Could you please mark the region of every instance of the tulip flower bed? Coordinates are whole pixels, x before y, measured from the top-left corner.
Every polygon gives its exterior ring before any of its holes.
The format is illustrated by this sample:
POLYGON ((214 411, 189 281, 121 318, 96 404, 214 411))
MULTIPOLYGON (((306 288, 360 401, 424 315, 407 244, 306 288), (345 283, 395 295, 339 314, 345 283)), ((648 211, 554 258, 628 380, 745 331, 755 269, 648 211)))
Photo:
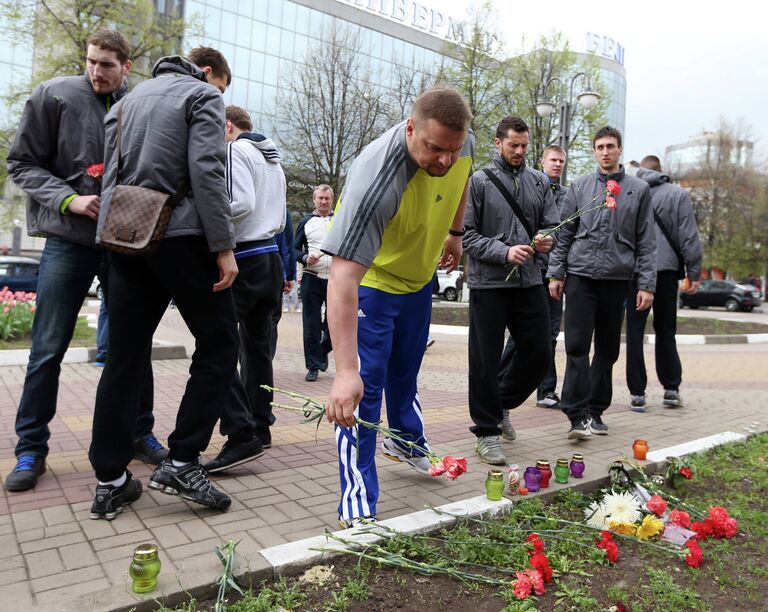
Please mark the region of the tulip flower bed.
MULTIPOLYGON (((731 444, 685 459, 693 477, 683 486, 672 490, 660 479, 635 480, 651 487, 649 498, 638 489, 614 481, 611 487, 589 496, 568 489, 548 505, 537 499, 519 499, 509 515, 495 520, 461 519, 456 525, 436 533, 406 536, 374 524, 363 527, 383 535, 378 543, 311 568, 302 575, 256 586, 242 597, 230 597, 226 609, 235 612, 276 610, 433 611, 470 609, 474 612, 533 610, 665 610, 759 610, 768 596, 768 504, 764 493, 768 488, 768 433, 739 444, 731 444), (679 547, 662 538, 663 531, 687 525, 697 534, 679 547)), ((213 603, 192 601, 182 610, 213 610, 213 603)))

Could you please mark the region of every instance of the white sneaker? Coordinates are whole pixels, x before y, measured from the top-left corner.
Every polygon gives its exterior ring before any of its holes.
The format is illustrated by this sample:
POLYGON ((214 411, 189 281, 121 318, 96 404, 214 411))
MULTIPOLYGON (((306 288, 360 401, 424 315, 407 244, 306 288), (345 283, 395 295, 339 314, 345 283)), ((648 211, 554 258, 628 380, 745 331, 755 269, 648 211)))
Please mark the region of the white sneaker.
POLYGON ((420 456, 413 456, 407 451, 403 450, 391 439, 385 437, 381 446, 383 455, 390 460, 397 462, 406 462, 415 470, 419 473, 425 475, 429 475, 429 469, 432 465, 426 457, 420 456))
POLYGON ((363 517, 356 517, 352 519, 347 520, 339 516, 338 521, 342 529, 346 529, 359 527, 363 527, 372 523, 375 523, 377 519, 375 516, 363 517))

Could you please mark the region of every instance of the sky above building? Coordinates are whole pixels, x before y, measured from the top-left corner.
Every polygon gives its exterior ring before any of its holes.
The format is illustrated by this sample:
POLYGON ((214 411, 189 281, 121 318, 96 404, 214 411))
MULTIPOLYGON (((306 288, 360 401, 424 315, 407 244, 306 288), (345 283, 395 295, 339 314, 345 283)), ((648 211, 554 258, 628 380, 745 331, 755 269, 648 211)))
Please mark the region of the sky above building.
MULTIPOLYGON (((755 143, 755 161, 764 161, 768 155, 768 81, 765 77, 768 46, 763 19, 758 17, 754 3, 738 0, 727 3, 697 2, 690 0, 647 0, 643 3, 550 0, 546 3, 494 0, 508 55, 519 51, 521 37, 532 40, 538 35, 560 31, 567 35, 574 51, 587 51, 587 33, 593 32, 617 41, 624 49, 624 63, 627 73, 627 101, 624 160, 639 159, 648 154, 663 156, 665 146, 683 142, 705 130, 716 131, 722 119, 732 123, 738 122, 755 143)), ((418 0, 422 4, 455 18, 464 18, 472 2, 468 0, 418 0)))

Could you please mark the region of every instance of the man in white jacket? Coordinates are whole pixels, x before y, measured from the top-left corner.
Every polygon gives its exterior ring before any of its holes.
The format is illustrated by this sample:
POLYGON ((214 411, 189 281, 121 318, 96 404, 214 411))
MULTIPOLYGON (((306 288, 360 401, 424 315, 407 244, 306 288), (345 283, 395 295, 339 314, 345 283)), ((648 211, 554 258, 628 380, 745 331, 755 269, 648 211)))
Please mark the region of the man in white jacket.
POLYGON ((280 162, 281 157, 273 141, 260 134, 253 133, 251 119, 245 110, 236 106, 227 106, 226 112, 227 162, 226 166, 228 195, 234 221, 236 245, 235 252, 239 273, 232 288, 240 333, 240 375, 235 377, 230 397, 221 417, 220 432, 228 438, 218 456, 205 466, 209 472, 216 473, 260 457, 271 444, 270 427, 275 421, 270 404, 273 395, 261 389, 261 385, 274 385, 270 344, 272 312, 280 305, 284 278, 283 264, 274 237, 284 229, 286 217, 286 181, 280 162))

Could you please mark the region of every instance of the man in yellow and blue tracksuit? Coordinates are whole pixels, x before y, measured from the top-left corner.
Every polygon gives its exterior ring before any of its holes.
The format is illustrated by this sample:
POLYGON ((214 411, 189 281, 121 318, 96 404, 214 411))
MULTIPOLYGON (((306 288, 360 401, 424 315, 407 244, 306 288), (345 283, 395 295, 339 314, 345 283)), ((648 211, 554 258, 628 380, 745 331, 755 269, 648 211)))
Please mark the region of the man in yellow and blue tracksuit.
MULTIPOLYGON (((416 381, 427 340, 431 313, 431 281, 438 262, 452 270, 460 261, 468 179, 471 173, 474 139, 469 129, 471 113, 465 100, 452 89, 434 88, 418 97, 410 117, 369 144, 352 164, 336 210, 335 221, 321 250, 333 256, 328 287, 328 320, 335 353, 336 375, 328 402, 328 420, 335 423, 340 462, 341 500, 339 507, 340 520, 345 527, 375 516, 379 490, 375 462, 376 431, 355 426, 355 418, 376 422, 380 419, 382 392, 386 393, 388 425, 403 437, 427 448, 416 381)), ((388 438, 382 443, 383 454, 390 459, 404 462, 425 475, 430 465, 428 459, 388 438)))

